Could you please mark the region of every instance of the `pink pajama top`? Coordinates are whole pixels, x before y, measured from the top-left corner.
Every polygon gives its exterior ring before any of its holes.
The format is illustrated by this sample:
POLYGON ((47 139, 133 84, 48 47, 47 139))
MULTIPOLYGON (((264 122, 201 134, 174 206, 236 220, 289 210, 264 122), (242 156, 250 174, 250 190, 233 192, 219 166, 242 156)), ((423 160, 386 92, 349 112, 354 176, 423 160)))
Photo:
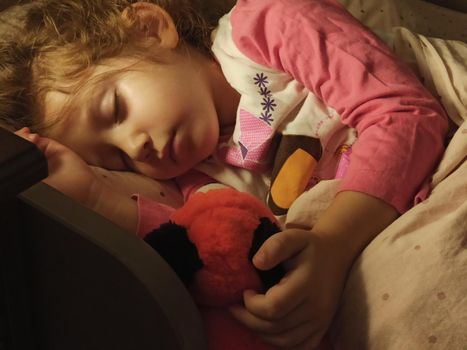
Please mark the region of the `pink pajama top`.
MULTIPOLYGON (((249 175, 261 161, 261 157, 251 163, 245 164, 244 130, 256 130, 249 127, 262 122, 273 126, 273 133, 258 126, 259 134, 248 136, 248 140, 262 139, 265 144, 260 153, 266 156, 269 139, 264 133, 316 134, 323 143, 323 164, 327 153, 333 154, 334 149, 342 144, 352 144, 352 151, 340 185, 340 191, 358 191, 381 199, 403 213, 413 206, 415 197, 422 199, 428 194, 428 180, 444 150, 443 142, 447 128, 447 116, 439 103, 424 87, 408 67, 396 58, 385 44, 349 14, 341 4, 334 0, 238 0, 232 11, 221 19, 219 27, 213 34, 213 51, 221 66, 227 79, 242 95, 237 115, 238 125, 231 138, 222 141, 217 152, 197 169, 221 182, 227 182, 233 176, 238 182, 250 182, 252 191, 264 196, 259 188, 268 186, 266 172, 249 175), (227 163, 232 165, 224 176, 218 163, 227 163), (320 135, 316 128, 326 122, 330 123, 320 135), (293 102, 289 101, 287 93, 292 96, 293 102), (254 94, 260 99, 254 101, 254 94)), ((337 166, 333 164, 331 168, 316 169, 326 178, 336 177, 337 166)), ((149 227, 143 223, 152 220, 141 210, 140 226, 149 227)), ((234 185, 241 190, 249 189, 234 185)))

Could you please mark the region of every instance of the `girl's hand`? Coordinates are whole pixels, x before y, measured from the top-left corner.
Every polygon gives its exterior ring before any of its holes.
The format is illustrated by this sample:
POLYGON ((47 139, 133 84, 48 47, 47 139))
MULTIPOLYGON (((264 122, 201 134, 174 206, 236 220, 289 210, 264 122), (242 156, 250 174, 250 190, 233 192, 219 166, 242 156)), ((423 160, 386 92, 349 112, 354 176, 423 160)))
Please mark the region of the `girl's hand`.
POLYGON ((87 207, 95 211, 126 230, 135 233, 138 221, 137 203, 128 196, 128 195, 121 193, 105 184, 93 171, 89 165, 74 152, 68 148, 54 140, 40 136, 31 132, 26 127, 16 132, 16 134, 35 144, 46 156, 48 163, 49 176, 43 181, 46 183, 87 207))
POLYGON ((254 257, 253 262, 258 269, 269 269, 283 261, 288 273, 276 286, 271 288, 263 295, 249 291, 245 292, 244 299, 245 308, 232 308, 233 315, 241 322, 262 336, 265 341, 280 348, 293 349, 314 349, 319 343, 330 324, 337 307, 349 268, 354 260, 372 239, 398 217, 398 213, 392 206, 377 198, 360 192, 344 191, 337 194, 329 206, 322 214, 311 230, 291 228, 273 236, 266 241, 254 257))
POLYGON ((264 294, 259 294, 249 290, 244 293, 244 307, 233 307, 231 311, 235 318, 262 337, 265 342, 283 349, 316 349, 330 324, 337 307, 349 264, 338 256, 340 249, 331 241, 310 231, 299 229, 289 229, 273 236, 265 242, 253 259, 254 265, 258 268, 264 270, 271 268, 279 263, 283 262, 288 272, 279 283, 271 288, 264 294))
POLYGON ((16 132, 16 134, 35 144, 44 154, 47 159, 49 175, 44 182, 84 205, 90 208, 94 207, 97 200, 98 190, 101 183, 90 167, 78 155, 68 148, 54 140, 40 136, 30 132, 29 128, 24 128, 16 132))

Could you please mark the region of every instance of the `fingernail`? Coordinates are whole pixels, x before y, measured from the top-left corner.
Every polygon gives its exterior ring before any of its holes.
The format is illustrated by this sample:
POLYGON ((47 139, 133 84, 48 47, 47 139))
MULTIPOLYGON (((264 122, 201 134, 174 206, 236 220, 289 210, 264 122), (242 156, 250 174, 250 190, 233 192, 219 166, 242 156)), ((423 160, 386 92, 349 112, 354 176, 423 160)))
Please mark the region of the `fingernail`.
POLYGON ((266 257, 265 253, 262 252, 258 252, 253 258, 253 264, 258 268, 262 267, 265 265, 266 261, 266 257))
POLYGON ((247 290, 245 290, 243 294, 244 298, 246 298, 254 296, 258 294, 256 291, 249 289, 247 290))

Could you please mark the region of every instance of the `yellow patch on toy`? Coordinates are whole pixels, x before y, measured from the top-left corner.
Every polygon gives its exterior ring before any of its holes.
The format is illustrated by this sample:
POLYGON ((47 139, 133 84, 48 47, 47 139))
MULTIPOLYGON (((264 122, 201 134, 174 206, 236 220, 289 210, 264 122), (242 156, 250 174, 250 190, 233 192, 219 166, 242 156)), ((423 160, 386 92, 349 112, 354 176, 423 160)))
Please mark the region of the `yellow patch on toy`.
POLYGON ((292 153, 282 166, 271 187, 271 191, 270 193, 271 199, 277 207, 284 209, 288 209, 295 200, 305 189, 313 171, 317 164, 317 160, 307 152, 300 148, 298 148, 292 153))

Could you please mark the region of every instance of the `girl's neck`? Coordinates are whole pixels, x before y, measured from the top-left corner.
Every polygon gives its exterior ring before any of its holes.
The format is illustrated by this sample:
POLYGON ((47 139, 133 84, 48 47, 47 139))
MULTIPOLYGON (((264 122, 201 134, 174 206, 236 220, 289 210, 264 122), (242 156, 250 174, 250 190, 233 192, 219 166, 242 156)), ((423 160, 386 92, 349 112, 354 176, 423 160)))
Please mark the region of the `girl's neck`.
POLYGON ((236 116, 238 107, 240 100, 240 95, 227 81, 218 62, 213 58, 207 56, 188 46, 190 53, 190 60, 198 59, 198 63, 203 75, 207 80, 216 111, 218 119, 221 134, 231 134, 236 122, 236 116))
POLYGON ((237 111, 240 100, 240 95, 229 83, 226 79, 219 65, 215 60, 212 64, 211 74, 212 90, 218 117, 220 129, 222 134, 231 133, 236 122, 237 111))

